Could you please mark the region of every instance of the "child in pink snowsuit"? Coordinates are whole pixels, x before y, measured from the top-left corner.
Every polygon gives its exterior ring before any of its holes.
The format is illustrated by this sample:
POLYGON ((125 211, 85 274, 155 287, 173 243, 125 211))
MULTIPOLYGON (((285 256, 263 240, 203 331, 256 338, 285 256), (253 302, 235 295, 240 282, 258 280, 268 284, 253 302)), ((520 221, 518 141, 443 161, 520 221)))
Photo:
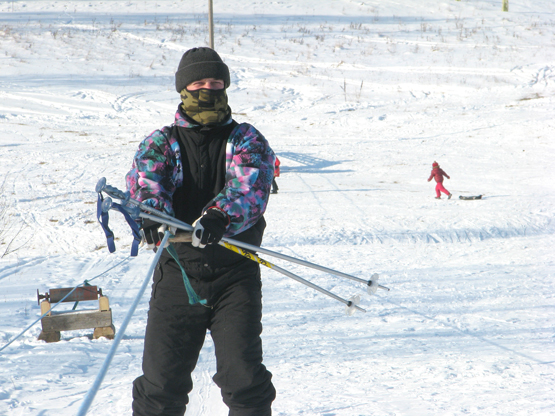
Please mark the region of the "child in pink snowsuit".
POLYGON ((434 178, 437 184, 435 189, 437 194, 436 199, 441 199, 440 191, 448 195, 448 199, 450 199, 452 195, 449 191, 444 188, 443 183, 443 178, 444 176, 450 179, 450 177, 440 168, 438 163, 434 161, 432 165, 433 169, 432 169, 430 177, 428 179, 428 183, 434 178))

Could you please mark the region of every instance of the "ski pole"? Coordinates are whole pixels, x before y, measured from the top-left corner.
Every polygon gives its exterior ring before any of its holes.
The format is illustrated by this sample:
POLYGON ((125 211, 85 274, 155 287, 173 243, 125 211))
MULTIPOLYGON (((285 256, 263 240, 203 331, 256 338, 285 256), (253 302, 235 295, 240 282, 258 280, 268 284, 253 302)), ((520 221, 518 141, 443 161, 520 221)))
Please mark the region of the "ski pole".
POLYGON ((305 285, 345 304, 349 308, 353 308, 366 313, 366 310, 357 306, 355 302, 346 300, 321 287, 310 282, 280 267, 260 258, 260 257, 253 253, 242 249, 237 246, 221 240, 218 244, 245 257, 291 278, 305 285))
MULTIPOLYGON (((262 259, 253 253, 242 249, 231 242, 235 243, 235 241, 230 239, 225 241, 222 239, 218 244, 226 248, 251 260, 278 272, 287 276, 303 284, 345 304, 347 307, 347 311, 355 309, 365 312, 367 311, 360 307, 353 301, 344 299, 323 288, 308 281, 280 267, 262 259)), ((178 228, 187 231, 192 232, 194 228, 188 224, 187 224, 172 217, 172 220, 168 220, 154 215, 141 212, 139 214, 141 218, 149 219, 171 227, 178 228)), ((107 203, 105 207, 109 207, 109 199, 106 199, 107 203)))
MULTIPOLYGON (((226 242, 251 251, 257 251, 264 254, 311 268, 330 274, 356 281, 367 285, 369 294, 375 292, 372 286, 389 291, 390 289, 377 283, 377 279, 375 273, 372 279, 367 280, 306 261, 289 256, 246 243, 223 237, 222 241, 226 242)), ((140 218, 147 218, 160 223, 160 219, 167 220, 166 225, 178 228, 187 231, 192 231, 194 227, 156 209, 131 198, 128 192, 123 192, 114 187, 106 184, 106 178, 101 178, 97 184, 96 189, 97 192, 106 192, 109 196, 120 199, 124 203, 129 203, 143 210, 150 212, 152 214, 139 213, 140 218)), ((109 204, 108 199, 105 203, 109 204)))
MULTIPOLYGON (((325 272, 326 273, 349 279, 355 281, 363 283, 370 287, 374 284, 375 280, 367 280, 360 278, 338 271, 316 264, 280 253, 271 251, 263 248, 246 243, 225 238, 221 239, 236 245, 248 250, 258 251, 262 253, 310 268, 325 272)), ((389 291, 390 289, 384 286, 378 284, 379 288, 389 291)))
MULTIPOLYGON (((353 308, 365 312, 367 311, 359 307, 352 301, 346 300, 321 287, 310 282, 280 267, 260 258, 260 257, 253 253, 242 249, 236 245, 229 242, 222 239, 218 244, 226 248, 251 260, 278 272, 287 276, 345 304, 349 308, 353 308)), ((173 219, 173 221, 158 218, 154 215, 144 213, 140 213, 141 218, 149 219, 158 222, 160 222, 168 226, 178 228, 187 231, 193 231, 193 227, 178 220, 173 219)))
MULTIPOLYGON (((369 293, 375 293, 374 288, 370 289, 373 286, 377 285, 377 288, 383 289, 389 291, 390 289, 377 283, 378 278, 378 274, 373 274, 372 279, 366 280, 334 270, 312 263, 279 253, 257 246, 224 237, 221 241, 254 252, 258 252, 284 260, 331 274, 350 279, 367 285, 369 293)), ((193 231, 193 227, 172 217, 171 220, 164 219, 163 223, 169 226, 188 231, 193 231)), ((162 218, 152 214, 140 213, 140 217, 158 222, 162 222, 162 218)))

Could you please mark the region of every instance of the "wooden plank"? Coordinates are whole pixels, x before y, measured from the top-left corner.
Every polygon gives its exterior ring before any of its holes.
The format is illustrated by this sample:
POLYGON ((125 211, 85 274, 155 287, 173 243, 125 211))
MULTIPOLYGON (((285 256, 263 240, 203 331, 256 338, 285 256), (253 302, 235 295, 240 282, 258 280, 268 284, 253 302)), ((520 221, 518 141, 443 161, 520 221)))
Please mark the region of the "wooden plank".
POLYGON ((112 325, 112 315, 111 311, 83 311, 67 312, 44 317, 41 319, 43 331, 48 332, 62 331, 93 328, 102 327, 108 327, 112 325))
POLYGON ((95 328, 94 332, 93 333, 93 339, 97 339, 101 337, 106 337, 107 339, 111 339, 113 340, 115 336, 115 328, 112 324, 110 327, 105 327, 95 328))
POLYGON ((61 337, 61 333, 58 331, 53 332, 49 332, 41 331, 38 338, 40 340, 42 340, 48 343, 60 341, 61 337))
POLYGON ((171 242, 181 243, 184 242, 192 242, 192 233, 190 232, 182 232, 178 233, 173 237, 168 240, 171 242))
POLYGON ((64 302, 74 302, 79 301, 98 300, 98 291, 97 286, 82 286, 84 287, 72 288, 68 288, 50 289, 49 294, 49 301, 52 303, 56 303, 60 301, 69 293, 73 290, 72 294, 65 299, 64 298, 64 302))

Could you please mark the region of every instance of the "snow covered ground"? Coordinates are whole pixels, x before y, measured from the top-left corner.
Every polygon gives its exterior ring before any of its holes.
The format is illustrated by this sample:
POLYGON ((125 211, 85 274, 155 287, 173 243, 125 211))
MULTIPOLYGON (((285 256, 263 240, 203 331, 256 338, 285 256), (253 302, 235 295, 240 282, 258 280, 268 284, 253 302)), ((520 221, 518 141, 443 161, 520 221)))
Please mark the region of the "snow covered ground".
MULTIPOLYGON (((555 220, 555 6, 548 0, 510 0, 510 12, 501 12, 501 0, 419 1, 372 0, 214 1, 216 48, 233 71, 229 102, 238 121, 252 122, 268 138, 282 162, 279 193, 270 198, 264 247, 367 279, 376 271, 391 291, 369 296, 361 284, 275 259, 275 263, 347 299, 358 293, 367 312, 346 316, 342 304, 271 270, 263 269, 265 361, 278 391, 273 414, 282 416, 459 415, 555 415, 555 220), (452 176, 445 184, 455 197, 436 201, 433 184, 426 182, 434 159, 452 176), (485 195, 480 201, 461 201, 459 195, 485 195)), ((0 1, 0 161, 1 207, 8 209, 0 225, 0 349, 41 316, 35 292, 75 286, 90 278, 109 296, 116 330, 131 306, 153 255, 146 250, 129 259, 130 233, 122 217, 111 214, 119 251, 110 255, 95 216, 95 183, 102 177, 121 189, 138 142, 149 132, 171 122, 178 102, 173 75, 183 51, 209 42, 206 0, 104 1, 0 1)), ((40 322, 0 352, 0 415, 75 415, 98 372, 113 341, 91 339, 92 330, 64 332, 60 343, 39 342, 40 322)), ((130 415, 131 383, 140 370, 148 297, 145 293, 88 414, 130 415)), ((187 415, 222 416, 228 413, 211 378, 215 371, 213 344, 208 336, 195 373, 195 387, 187 415)))

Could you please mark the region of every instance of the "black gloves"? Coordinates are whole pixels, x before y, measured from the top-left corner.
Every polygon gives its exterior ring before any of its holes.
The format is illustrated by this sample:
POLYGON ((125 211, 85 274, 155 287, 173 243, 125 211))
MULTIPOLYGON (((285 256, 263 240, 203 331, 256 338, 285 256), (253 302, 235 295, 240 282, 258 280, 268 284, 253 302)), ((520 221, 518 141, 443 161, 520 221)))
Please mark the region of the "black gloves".
POLYGON ((142 227, 141 228, 143 232, 147 245, 147 249, 154 249, 160 242, 163 237, 163 233, 159 232, 159 228, 162 227, 160 223, 153 221, 149 219, 143 219, 142 227))
POLYGON ((195 247, 203 248, 208 244, 217 244, 221 239, 226 231, 230 221, 229 220, 228 215, 216 208, 209 208, 194 224, 194 228, 192 238, 192 245, 195 247))
MULTIPOLYGON (((216 244, 220 241, 227 229, 230 222, 228 216, 222 211, 216 208, 210 208, 193 224, 194 228, 192 236, 192 245, 195 247, 203 248, 208 244, 216 244)), ((157 222, 147 219, 143 219, 142 225, 141 229, 147 244, 147 249, 155 249, 160 243, 163 238, 164 234, 168 227, 157 222)), ((170 232, 175 235, 176 230, 170 227, 170 232)))
MULTIPOLYGON (((141 229, 147 244, 147 249, 151 249, 156 250, 164 236, 165 231, 168 230, 167 226, 158 222, 148 219, 144 219, 142 225, 141 229)), ((173 227, 169 227, 169 230, 171 234, 175 235, 177 230, 173 227)), ((166 247, 170 244, 166 243, 166 247)))

